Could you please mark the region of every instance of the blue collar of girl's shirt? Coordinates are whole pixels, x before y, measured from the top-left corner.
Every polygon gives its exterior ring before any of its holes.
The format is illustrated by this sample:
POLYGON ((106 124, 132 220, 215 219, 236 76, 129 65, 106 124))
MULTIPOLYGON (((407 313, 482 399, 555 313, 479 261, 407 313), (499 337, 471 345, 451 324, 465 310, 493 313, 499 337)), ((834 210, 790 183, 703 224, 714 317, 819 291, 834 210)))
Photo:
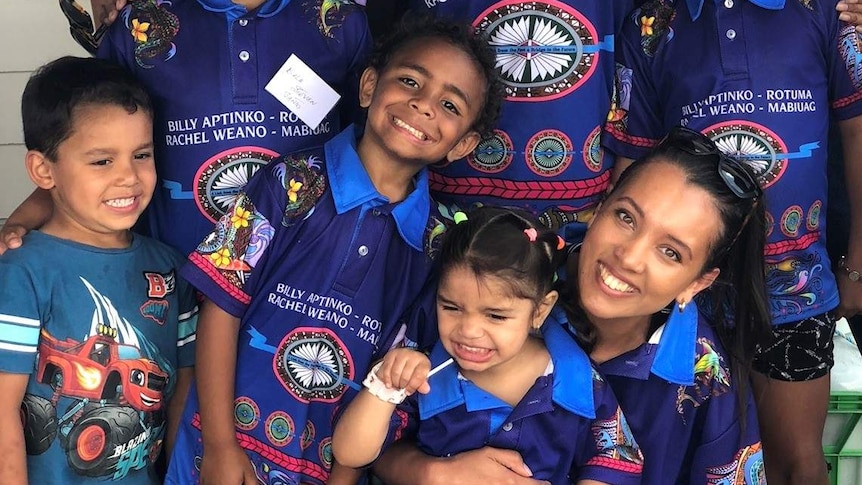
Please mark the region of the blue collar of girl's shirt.
MULTIPOLYGON (((739 0, 742 1, 748 1, 762 8, 770 10, 780 10, 784 8, 786 0, 739 0)), ((686 1, 691 17, 693 21, 698 19, 701 13, 703 5, 705 0, 686 0, 686 1)))
MULTIPOLYGON (((207 10, 225 14, 230 22, 247 14, 246 8, 233 2, 232 0, 196 0, 207 10)), ((278 13, 289 4, 291 0, 268 0, 257 8, 257 16, 265 18, 270 17, 278 13)))
MULTIPOLYGON (((564 408, 576 414, 591 419, 595 418, 593 379, 594 372, 589 358, 562 326, 566 322, 564 313, 560 308, 555 308, 542 327, 545 343, 554 365, 552 400, 564 408)), ((431 393, 418 396, 420 419, 424 420, 466 403, 465 395, 459 380, 459 369, 455 363, 446 367, 431 377, 429 381, 431 393)), ((432 369, 451 357, 439 341, 435 346, 430 356, 432 369)))

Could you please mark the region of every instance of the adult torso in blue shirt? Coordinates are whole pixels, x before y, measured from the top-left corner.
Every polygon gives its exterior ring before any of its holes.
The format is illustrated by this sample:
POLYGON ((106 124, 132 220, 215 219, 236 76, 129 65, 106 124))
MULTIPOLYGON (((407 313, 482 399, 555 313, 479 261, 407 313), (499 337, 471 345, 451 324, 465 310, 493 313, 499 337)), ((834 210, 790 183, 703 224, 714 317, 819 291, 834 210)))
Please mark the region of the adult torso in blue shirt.
POLYGON ((156 108, 154 132, 157 168, 160 178, 146 221, 153 236, 188 254, 208 231, 254 172, 278 155, 322 144, 341 130, 342 121, 337 107, 313 131, 264 88, 290 55, 295 55, 345 98, 341 104, 352 103, 357 72, 362 68, 370 43, 365 16, 360 9, 351 3, 320 13, 320 7, 301 0, 269 0, 253 13, 227 0, 175 0, 167 2, 130 2, 100 47, 99 55, 122 63, 144 82, 153 97, 156 108), (130 32, 139 32, 136 39, 130 32))
POLYGON ((136 236, 128 249, 101 249, 61 239, 36 231, 28 235, 23 246, 0 257, 0 278, 3 282, 0 292, 0 371, 31 374, 24 401, 25 434, 29 483, 45 484, 82 484, 114 482, 152 485, 158 483, 154 467, 164 436, 165 411, 175 384, 176 367, 192 365, 191 345, 184 346, 177 321, 187 322, 195 303, 193 288, 177 279, 177 269, 184 259, 172 249, 152 239, 136 236), (31 341, 20 340, 23 320, 33 321, 31 341), (11 316, 18 316, 18 332, 12 330, 11 316))
POLYGON ((506 100, 493 138, 483 142, 467 158, 442 167, 432 167, 431 190, 435 198, 451 206, 466 208, 476 203, 520 207, 535 213, 545 224, 555 228, 566 226, 567 238, 579 241, 596 204, 607 185, 612 159, 605 156, 599 142, 599 133, 610 107, 614 60, 614 33, 633 4, 632 0, 587 1, 583 0, 504 1, 474 0, 443 1, 429 0, 410 0, 411 9, 471 23, 484 33, 497 52, 497 66, 506 87, 506 100))
POLYGON ((862 78, 858 73, 853 28, 837 22, 833 1, 823 2, 793 1, 761 0, 758 6, 748 0, 728 2, 705 1, 697 20, 691 20, 700 4, 680 2, 675 6, 650 1, 642 11, 636 11, 623 27, 618 47, 621 69, 619 122, 610 123, 605 145, 621 155, 636 159, 674 125, 680 124, 702 131, 715 140, 722 150, 745 158, 756 170, 766 195, 769 228, 766 258, 771 309, 775 324, 795 321, 836 308, 838 301, 836 285, 825 250, 826 168, 826 144, 830 113, 842 120, 862 113, 862 78), (642 18, 656 17, 649 28, 642 26, 642 18))
POLYGON ((755 405, 750 390, 745 394, 744 430, 738 404, 738 385, 730 371, 730 359, 711 327, 701 316, 698 321, 682 324, 678 321, 670 321, 646 343, 635 349, 602 363, 599 367, 616 395, 644 455, 643 481, 645 485, 725 483, 758 485, 765 482, 760 438, 755 405))
MULTIPOLYGON (((331 466, 331 421, 334 413, 354 396, 373 359, 382 357, 401 327, 399 319, 416 298, 431 272, 430 250, 443 227, 439 219, 429 216, 430 207, 425 170, 416 175, 414 191, 401 203, 390 204, 375 190, 356 153, 352 127, 347 129, 320 149, 293 154, 264 168, 250 181, 238 204, 253 214, 247 227, 237 230, 229 218, 193 254, 183 273, 209 298, 226 311, 241 318, 236 374, 236 426, 243 445, 260 475, 277 473, 302 483, 325 483, 331 466), (213 255, 236 244, 249 246, 240 255, 217 271, 211 263, 213 255), (323 192, 311 201, 305 196, 322 187, 323 192), (253 267, 233 270, 246 264, 253 267)), ((189 398, 168 477, 178 483, 196 482, 195 460, 202 454, 195 392, 189 398)), ((406 336, 414 342, 428 340, 415 331, 420 327, 409 324, 406 336)))

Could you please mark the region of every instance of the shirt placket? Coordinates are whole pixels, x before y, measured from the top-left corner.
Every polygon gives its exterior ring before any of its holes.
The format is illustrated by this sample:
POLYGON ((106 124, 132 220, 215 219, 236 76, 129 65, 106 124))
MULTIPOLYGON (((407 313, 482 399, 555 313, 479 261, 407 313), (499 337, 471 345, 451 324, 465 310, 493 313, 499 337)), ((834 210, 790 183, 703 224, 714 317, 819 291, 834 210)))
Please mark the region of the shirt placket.
POLYGON ((381 208, 375 208, 366 211, 360 218, 359 226, 350 245, 348 255, 338 273, 332 289, 345 296, 351 298, 355 297, 368 275, 374 260, 381 248, 381 244, 388 243, 391 238, 384 237, 391 217, 388 212, 381 208))
POLYGON ((715 0, 717 33, 722 67, 725 76, 734 79, 745 78, 749 76, 748 58, 743 25, 743 12, 746 0, 715 0))
POLYGON ((230 46, 230 59, 233 102, 237 104, 254 104, 258 102, 258 57, 256 53, 256 19, 252 17, 242 17, 230 23, 229 27, 231 39, 230 46))

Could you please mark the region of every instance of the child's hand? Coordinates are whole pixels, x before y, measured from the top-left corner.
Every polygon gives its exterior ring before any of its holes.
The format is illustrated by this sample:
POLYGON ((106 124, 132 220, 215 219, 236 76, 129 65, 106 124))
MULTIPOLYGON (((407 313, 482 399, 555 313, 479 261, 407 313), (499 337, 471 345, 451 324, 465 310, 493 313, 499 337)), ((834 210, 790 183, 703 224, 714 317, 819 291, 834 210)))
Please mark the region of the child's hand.
POLYGON ((6 250, 20 247, 22 243, 22 238, 27 232, 26 228, 17 224, 5 224, 0 230, 0 255, 2 255, 6 250))
POLYGON ((377 377, 390 388, 397 389, 404 389, 409 396, 417 391, 424 394, 430 393, 430 386, 427 381, 428 374, 431 368, 430 361, 423 353, 408 348, 397 348, 388 352, 384 358, 382 366, 377 372, 377 377))
POLYGON ((259 485, 252 463, 247 455, 237 443, 233 443, 216 446, 206 447, 201 460, 200 485, 259 485))

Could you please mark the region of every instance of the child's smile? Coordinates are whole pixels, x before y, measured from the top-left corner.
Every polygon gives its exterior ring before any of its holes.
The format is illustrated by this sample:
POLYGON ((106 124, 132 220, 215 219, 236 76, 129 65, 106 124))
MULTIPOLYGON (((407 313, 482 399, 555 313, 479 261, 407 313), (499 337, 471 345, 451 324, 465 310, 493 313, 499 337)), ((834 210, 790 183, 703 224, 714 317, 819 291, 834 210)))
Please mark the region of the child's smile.
POLYGON ((426 165, 447 159, 454 160, 467 155, 478 143, 478 134, 471 129, 484 103, 485 84, 484 79, 475 62, 467 53, 445 41, 431 38, 415 40, 398 51, 380 72, 368 68, 363 75, 360 88, 360 102, 369 109, 366 130, 358 148, 361 158, 378 160, 396 166, 410 162, 426 165))

